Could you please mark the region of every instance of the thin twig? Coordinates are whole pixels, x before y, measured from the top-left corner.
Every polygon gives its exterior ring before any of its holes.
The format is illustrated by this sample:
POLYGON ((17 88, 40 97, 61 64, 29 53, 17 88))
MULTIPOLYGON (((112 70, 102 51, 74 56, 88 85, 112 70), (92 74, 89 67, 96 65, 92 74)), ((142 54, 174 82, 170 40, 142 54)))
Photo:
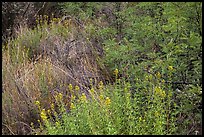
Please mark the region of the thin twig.
POLYGON ((41 9, 43 9, 46 3, 47 2, 44 2, 42 7, 38 10, 34 16, 35 18, 37 14, 38 14, 41 9))
POLYGON ((11 130, 6 124, 2 123, 2 125, 4 125, 12 134, 13 135, 17 135, 15 133, 11 131, 11 130))
POLYGON ((28 10, 31 4, 32 3, 28 3, 28 4, 23 14, 22 15, 23 19, 25 15, 25 14, 28 10))

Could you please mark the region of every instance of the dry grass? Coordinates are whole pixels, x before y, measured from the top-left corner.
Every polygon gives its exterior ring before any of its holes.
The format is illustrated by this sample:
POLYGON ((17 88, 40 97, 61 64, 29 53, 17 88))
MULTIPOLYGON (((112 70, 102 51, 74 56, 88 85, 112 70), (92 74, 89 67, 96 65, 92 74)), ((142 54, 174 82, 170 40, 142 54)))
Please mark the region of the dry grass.
POLYGON ((100 61, 102 50, 101 46, 97 45, 96 44, 93 39, 86 39, 86 32, 81 29, 82 36, 78 31, 75 26, 65 26, 58 24, 52 24, 52 26, 48 28, 39 28, 34 30, 30 30, 24 27, 20 28, 18 32, 18 38, 8 43, 8 49, 3 49, 3 60, 2 77, 3 81, 2 85, 3 89, 2 114, 3 122, 3 126, 2 130, 3 134, 30 134, 33 129, 29 126, 32 121, 37 126, 37 118, 39 120, 38 111, 35 105, 35 101, 38 100, 42 103, 42 107, 49 108, 51 103, 56 103, 52 96, 56 92, 60 92, 64 94, 64 101, 67 105, 68 110, 70 105, 69 101, 71 92, 69 90, 68 85, 72 83, 73 87, 77 84, 80 88, 79 94, 84 93, 88 96, 89 85, 107 80, 108 75, 107 71, 100 61), (106 74, 106 79, 103 74, 106 74))

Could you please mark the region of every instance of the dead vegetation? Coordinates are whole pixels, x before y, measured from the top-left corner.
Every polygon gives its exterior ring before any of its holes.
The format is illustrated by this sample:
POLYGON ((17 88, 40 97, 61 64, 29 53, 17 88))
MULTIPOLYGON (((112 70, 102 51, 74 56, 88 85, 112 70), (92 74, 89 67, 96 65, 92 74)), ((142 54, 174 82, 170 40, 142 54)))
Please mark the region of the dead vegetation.
MULTIPOLYGON (((29 134, 33 131, 29 124, 32 122, 38 125, 37 120, 39 117, 37 114, 37 109, 34 101, 39 100, 44 108, 49 108, 51 103, 55 103, 52 95, 56 92, 61 92, 64 96, 64 100, 69 110, 69 102, 71 93, 68 87, 70 83, 74 86, 79 86, 80 90, 73 94, 79 94, 84 93, 89 96, 90 85, 96 85, 101 81, 105 82, 110 79, 109 73, 100 61, 103 56, 103 51, 102 46, 93 39, 89 39, 84 35, 76 34, 75 28, 73 28, 66 37, 59 35, 52 35, 50 31, 46 32, 47 34, 41 37, 40 41, 35 43, 35 47, 32 47, 32 43, 26 37, 21 39, 19 43, 16 43, 17 47, 7 49, 3 54, 3 95, 3 105, 2 109, 3 125, 3 134, 29 134), (18 47, 24 45, 24 49, 18 47), (16 54, 11 54, 12 52, 16 54), (18 60, 21 58, 21 61, 18 60)), ((19 33, 23 33, 26 31, 19 31, 19 33)), ((19 34, 19 37, 24 35, 26 34, 19 34)))

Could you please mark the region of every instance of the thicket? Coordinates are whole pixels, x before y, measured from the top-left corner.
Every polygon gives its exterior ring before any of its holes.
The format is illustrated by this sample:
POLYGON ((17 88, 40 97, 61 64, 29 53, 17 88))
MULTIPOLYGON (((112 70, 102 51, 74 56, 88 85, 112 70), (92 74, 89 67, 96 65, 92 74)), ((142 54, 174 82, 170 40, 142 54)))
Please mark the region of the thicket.
POLYGON ((202 2, 116 2, 112 3, 106 2, 102 3, 94 2, 65 2, 63 3, 58 3, 59 9, 64 16, 61 18, 56 18, 52 15, 38 17, 35 22, 37 26, 31 29, 26 26, 22 26, 17 32, 17 37, 8 41, 3 47, 3 66, 2 70, 3 90, 3 100, 2 104, 3 126, 2 130, 3 134, 202 134, 202 61, 202 2), (88 70, 85 75, 76 70, 82 69, 77 64, 83 67, 88 66, 84 71, 88 70), (85 55, 81 58, 81 53, 76 51, 82 48, 86 50, 85 55), (73 77, 67 79, 67 73, 73 77), (87 48, 95 52, 87 52, 87 48), (77 47, 75 52, 71 47, 77 47), (73 40, 77 43, 71 44, 73 40), (80 58, 79 62, 76 58, 80 58))

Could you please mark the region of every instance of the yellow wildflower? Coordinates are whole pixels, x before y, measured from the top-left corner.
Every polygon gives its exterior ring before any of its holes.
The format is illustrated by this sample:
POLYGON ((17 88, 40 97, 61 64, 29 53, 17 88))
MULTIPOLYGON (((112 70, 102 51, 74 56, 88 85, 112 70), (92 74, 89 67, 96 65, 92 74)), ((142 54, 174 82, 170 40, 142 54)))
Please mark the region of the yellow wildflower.
POLYGON ((166 95, 165 91, 162 91, 161 93, 161 97, 164 98, 166 95))
POLYGON ((55 107, 53 102, 51 105, 51 110, 54 110, 55 107))
POLYGON ((51 114, 51 110, 49 108, 47 111, 48 114, 51 114))
POLYGON ((70 91, 73 89, 72 84, 68 84, 70 85, 68 86, 70 91))
POLYGON ((92 87, 93 80, 94 79, 90 78, 90 84, 92 87))
POLYGON ((161 76, 160 72, 157 72, 156 75, 159 80, 161 77, 161 76))
POLYGON ((109 97, 106 97, 105 103, 108 107, 111 103, 111 101, 109 97))
POLYGON ((86 97, 85 93, 82 93, 81 100, 82 101, 86 101, 87 98, 86 97))
POLYGON ((155 87, 155 93, 163 98, 166 96, 165 91, 164 91, 159 87, 155 87))
POLYGON ((90 92, 93 93, 94 93, 94 88, 91 88, 90 92))
POLYGON ((99 95, 100 102, 101 101, 102 101, 104 97, 102 96, 104 95, 99 95))
POLYGON ((75 90, 78 91, 80 90, 79 86, 75 86, 75 90))
POLYGON ((98 85, 99 89, 102 90, 104 85, 103 86, 103 82, 101 80, 98 85))
POLYGON ((58 93, 59 100, 62 100, 62 96, 63 97, 62 93, 58 93))
POLYGON ((34 123, 32 121, 30 124, 31 128, 33 128, 34 130, 35 126, 34 128, 34 123))
POLYGON ((47 120, 47 117, 45 109, 42 109, 40 116, 41 117, 43 121, 47 120))
POLYGON ((173 66, 169 66, 168 68, 171 72, 173 70, 173 66))
POLYGON ((160 93, 161 92, 161 88, 159 87, 155 87, 155 91, 156 93, 160 93))
POLYGON ((41 102, 37 101, 34 103, 38 106, 41 104, 39 103, 41 102))
POLYGON ((76 108, 75 107, 73 103, 71 103, 70 108, 72 109, 76 108))
POLYGON ((114 70, 115 77, 116 76, 117 77, 119 72, 117 68, 114 70))

